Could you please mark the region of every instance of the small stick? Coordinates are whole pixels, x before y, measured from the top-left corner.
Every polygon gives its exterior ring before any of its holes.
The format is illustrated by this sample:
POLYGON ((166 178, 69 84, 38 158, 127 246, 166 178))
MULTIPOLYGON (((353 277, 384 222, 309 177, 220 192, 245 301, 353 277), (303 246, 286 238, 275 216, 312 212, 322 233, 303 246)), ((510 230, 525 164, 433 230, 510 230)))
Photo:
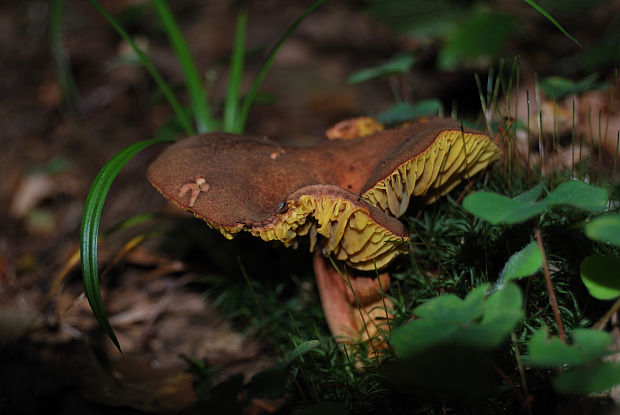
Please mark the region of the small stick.
POLYGON ((503 371, 498 367, 494 366, 495 371, 509 387, 515 394, 519 400, 523 403, 525 403, 525 399, 519 390, 503 371))
POLYGON ((466 196, 471 189, 475 181, 473 179, 468 182, 468 183, 458 197, 455 204, 460 205, 465 196, 466 196))
POLYGON ((532 415, 531 407, 530 402, 531 399, 529 393, 521 356, 518 347, 517 339, 513 331, 510 335, 513 346, 518 368, 524 394, 524 402, 526 406, 528 414, 532 415))
POLYGON ((612 317, 612 315, 620 309, 620 297, 612 306, 602 318, 595 324, 594 324, 593 328, 598 330, 602 330, 605 326, 606 325, 608 320, 612 317))
POLYGON ((542 264, 544 272, 547 289, 550 301, 554 315, 555 321, 558 328, 558 333, 560 338, 562 342, 565 342, 565 332, 564 328, 559 311, 559 310, 552 284, 548 265, 539 229, 538 228, 535 230, 535 234, 539 248, 541 252, 542 258, 542 264))

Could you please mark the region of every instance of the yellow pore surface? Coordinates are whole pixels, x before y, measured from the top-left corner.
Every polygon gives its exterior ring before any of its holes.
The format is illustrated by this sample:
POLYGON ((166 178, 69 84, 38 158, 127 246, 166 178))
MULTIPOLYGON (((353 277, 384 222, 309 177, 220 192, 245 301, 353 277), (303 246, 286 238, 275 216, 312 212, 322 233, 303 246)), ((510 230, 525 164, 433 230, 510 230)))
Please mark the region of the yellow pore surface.
POLYGON ((346 261, 353 267, 360 270, 374 270, 387 264, 397 255, 406 250, 405 237, 396 235, 373 220, 367 210, 361 206, 355 206, 351 201, 327 195, 301 195, 298 200, 288 201, 288 209, 273 226, 255 227, 249 230, 255 236, 259 236, 265 241, 279 240, 287 246, 294 245, 296 237, 310 233, 312 239, 314 231, 327 239, 324 249, 336 259, 346 261))
POLYGON ((381 181, 362 195, 367 202, 397 217, 403 215, 407 209, 411 196, 426 196, 429 203, 453 189, 463 179, 468 179, 499 157, 499 151, 495 144, 485 135, 481 134, 464 133, 460 131, 447 131, 440 134, 432 145, 422 153, 399 166, 392 174, 381 181))

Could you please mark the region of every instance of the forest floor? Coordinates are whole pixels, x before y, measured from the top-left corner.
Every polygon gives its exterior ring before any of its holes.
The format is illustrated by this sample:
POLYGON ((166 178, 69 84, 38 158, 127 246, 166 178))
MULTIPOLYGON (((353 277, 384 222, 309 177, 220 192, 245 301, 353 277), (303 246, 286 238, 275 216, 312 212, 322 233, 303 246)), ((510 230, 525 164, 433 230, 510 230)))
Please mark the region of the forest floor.
MULTIPOLYGON (((123 249, 129 234, 120 232, 101 242, 100 249, 105 307, 124 351, 121 355, 101 331, 84 297, 79 266, 75 263, 82 211, 89 186, 103 164, 122 148, 137 141, 153 137, 173 114, 142 67, 122 63, 128 52, 126 46, 87 1, 66 1, 64 42, 80 97, 70 106, 64 101, 47 35, 48 1, 3 1, 0 8, 0 252, 0 413, 176 413, 196 400, 187 358, 205 359, 219 368, 214 384, 238 372, 246 379, 272 365, 275 354, 269 342, 252 328, 230 319, 204 298, 202 275, 239 275, 239 260, 252 275, 267 273, 274 280, 296 277, 301 294, 316 302, 311 275, 311 256, 286 249, 265 247, 248 238, 229 243, 203 224, 172 208, 145 180, 145 168, 164 147, 155 146, 141 153, 124 168, 112 187, 102 217, 102 231, 136 214, 158 212, 189 235, 187 241, 166 242, 154 237, 126 253, 123 249), (271 266, 265 267, 247 250, 258 250, 271 266), (224 252, 203 253, 204 246, 217 247, 224 252), (189 246, 195 240, 205 245, 189 246)), ((455 102, 463 115, 475 118, 481 106, 473 73, 476 68, 441 73, 435 66, 433 48, 398 82, 379 80, 357 85, 346 83, 350 73, 379 63, 401 51, 417 46, 414 41, 374 21, 357 2, 335 2, 325 5, 301 25, 280 52, 261 90, 269 95, 265 102, 252 107, 245 132, 303 146, 318 141, 332 124, 345 118, 381 112, 395 103, 394 87, 408 100, 440 99, 448 109, 455 102)), ((171 3, 199 67, 208 70, 214 80, 210 101, 218 107, 223 99, 237 10, 231 2, 186 1, 171 3)), ((262 62, 263 53, 304 9, 304 2, 272 1, 252 3, 249 8, 248 56, 243 85, 247 88, 262 62)), ((145 34, 140 40, 159 69, 175 85, 182 85, 182 74, 147 2, 121 0, 103 2, 113 12, 125 11, 132 32, 145 34), (129 5, 141 11, 142 17, 131 20, 129 5)), ((550 26, 542 33, 531 35, 551 38, 536 50, 527 42, 511 46, 506 56, 520 55, 523 79, 556 74, 555 62, 576 47, 550 26)), ((268 413, 278 410, 279 400, 255 401, 245 413, 268 413)), ((596 24, 576 29, 581 39, 596 39, 596 24)), ((610 81, 612 71, 600 75, 610 81)), ((604 13, 591 18, 605 21, 604 13)))

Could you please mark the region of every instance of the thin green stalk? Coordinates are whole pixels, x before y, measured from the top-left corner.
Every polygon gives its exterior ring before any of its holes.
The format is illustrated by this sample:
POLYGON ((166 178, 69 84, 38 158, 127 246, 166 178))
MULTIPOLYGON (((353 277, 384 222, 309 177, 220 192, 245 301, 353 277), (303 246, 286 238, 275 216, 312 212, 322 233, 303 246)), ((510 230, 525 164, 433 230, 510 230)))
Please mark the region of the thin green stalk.
POLYGON ((283 44, 291 35, 303 20, 304 20, 322 4, 327 0, 317 0, 296 19, 293 23, 284 33, 268 54, 266 60, 251 86, 249 91, 242 105, 240 113, 235 126, 235 132, 242 132, 244 128, 250 108, 256 97, 258 90, 268 71, 277 53, 283 44))
POLYGON ((601 123, 602 117, 602 112, 603 111, 599 110, 598 123, 598 134, 599 140, 598 157, 598 161, 597 178, 596 183, 598 184, 600 179, 600 175, 602 167, 602 151, 603 153, 602 142, 603 138, 602 133, 602 127, 601 123))
POLYGON ((613 176, 611 177, 617 177, 616 174, 617 161, 619 157, 620 135, 620 131, 618 131, 617 135, 617 139, 616 146, 614 162, 613 167, 613 176))
POLYGON ((513 346, 514 353, 521 381, 521 385, 523 389, 524 398, 524 402, 528 413, 530 415, 532 414, 531 405, 529 395, 528 387, 523 364, 519 350, 517 340, 513 330, 511 331, 510 336, 513 346))
POLYGON ((557 172, 555 164, 557 152, 558 129, 557 124, 557 95, 554 91, 553 104, 553 128, 551 146, 550 152, 551 156, 550 158, 551 164, 551 182, 554 183, 557 172))
POLYGON ((180 123, 185 131, 189 135, 194 135, 195 131, 189 119, 168 85, 154 66, 146 56, 135 43, 131 37, 111 14, 100 4, 98 0, 88 0, 95 9, 104 17, 136 54, 146 69, 152 77, 172 107, 180 123))
POLYGON ((481 104, 485 121, 487 128, 488 135, 492 137, 492 131, 489 118, 487 115, 488 113, 487 101, 483 90, 479 76, 477 73, 474 74, 478 90, 481 104))
POLYGON ((575 122, 576 113, 575 106, 575 99, 573 99, 572 102, 572 117, 571 140, 571 149, 572 153, 571 157, 572 161, 571 168, 571 180, 575 175, 575 127, 576 129, 575 122))
POLYGON ((235 39, 233 53, 231 57, 230 71, 228 83, 228 87, 224 109, 223 122, 223 131, 234 132, 239 111, 239 92, 243 71, 245 50, 245 46, 247 19, 247 13, 244 11, 237 16, 235 39))
POLYGON ((539 164, 539 168, 541 177, 545 177, 544 155, 545 157, 544 151, 545 151, 543 139, 543 116, 540 96, 540 92, 537 74, 535 74, 535 97, 537 109, 538 134, 538 138, 539 156, 540 157, 539 164))
POLYGON ((154 6, 177 56, 185 78, 187 88, 192 104, 192 108, 197 127, 199 133, 216 130, 215 122, 211 116, 207 104, 207 99, 197 68, 184 38, 172 13, 165 0, 151 0, 154 6))
MULTIPOLYGON (((512 130, 511 141, 513 142, 515 150, 515 165, 517 173, 517 177, 522 177, 521 164, 517 155, 522 156, 519 150, 517 145, 516 147, 517 128, 519 120, 518 116, 518 112, 520 91, 520 62, 518 58, 515 58, 514 61, 513 69, 515 73, 515 113, 514 120, 512 124, 512 130)), ((512 90, 513 83, 511 79, 510 83, 510 87, 512 90)), ((519 190, 523 190, 522 188, 519 190)), ((512 72, 511 77, 512 79, 512 72)))
POLYGON ((54 0, 50 3, 49 16, 49 26, 48 33, 51 51, 55 61, 58 79, 65 99, 67 103, 71 108, 75 108, 78 98, 78 94, 74 79, 72 75, 68 58, 62 40, 62 24, 64 13, 64 6, 65 0, 54 0))
POLYGON ((265 326, 266 318, 264 311, 252 284, 252 283, 241 260, 241 257, 238 256, 237 258, 241 273, 250 290, 250 293, 258 309, 263 326, 265 326))
POLYGON ((529 188, 530 182, 531 155, 530 138, 530 104, 529 89, 526 89, 526 102, 527 108, 526 115, 527 119, 526 132, 527 136, 526 140, 527 146, 527 185, 529 188))

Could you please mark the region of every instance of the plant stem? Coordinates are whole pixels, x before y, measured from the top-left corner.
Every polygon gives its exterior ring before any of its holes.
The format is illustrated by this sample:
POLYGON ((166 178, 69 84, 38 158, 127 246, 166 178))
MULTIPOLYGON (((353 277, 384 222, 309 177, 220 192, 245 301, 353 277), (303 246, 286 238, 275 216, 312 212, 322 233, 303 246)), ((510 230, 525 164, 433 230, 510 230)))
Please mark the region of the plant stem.
POLYGON ((511 332, 510 335, 513 346, 518 368, 524 394, 524 402, 527 408, 528 415, 531 415, 532 413, 528 388, 524 370, 522 361, 518 346, 517 340, 514 332, 511 332))
POLYGON ((265 326, 266 321, 266 317, 263 309, 250 279, 242 262, 241 261, 241 257, 238 256, 237 258, 241 273, 244 279, 248 286, 251 295, 256 305, 260 315, 261 323, 265 326))
POLYGON ((605 315, 598 320, 596 324, 594 324, 593 328, 598 330, 602 330, 612 315, 620 309, 620 298, 619 298, 606 313, 605 315))
POLYGON ((65 6, 65 0, 53 0, 50 4, 49 9, 48 32, 51 52, 56 63, 57 76, 66 102, 71 110, 75 110, 78 104, 78 91, 71 70, 70 62, 63 44, 63 22, 65 6))
POLYGON ((562 342, 565 342, 565 332, 562 320, 559 311, 557 300, 554 293, 553 286, 551 280, 550 273, 539 229, 537 228, 535 232, 536 239, 541 253, 542 259, 542 264, 548 293, 554 316, 555 321, 558 328, 558 333, 560 338, 562 342))
POLYGON ((495 371, 498 375, 509 387, 515 394, 520 401, 524 402, 525 400, 523 396, 518 389, 514 384, 508 377, 498 366, 494 366, 495 371))

